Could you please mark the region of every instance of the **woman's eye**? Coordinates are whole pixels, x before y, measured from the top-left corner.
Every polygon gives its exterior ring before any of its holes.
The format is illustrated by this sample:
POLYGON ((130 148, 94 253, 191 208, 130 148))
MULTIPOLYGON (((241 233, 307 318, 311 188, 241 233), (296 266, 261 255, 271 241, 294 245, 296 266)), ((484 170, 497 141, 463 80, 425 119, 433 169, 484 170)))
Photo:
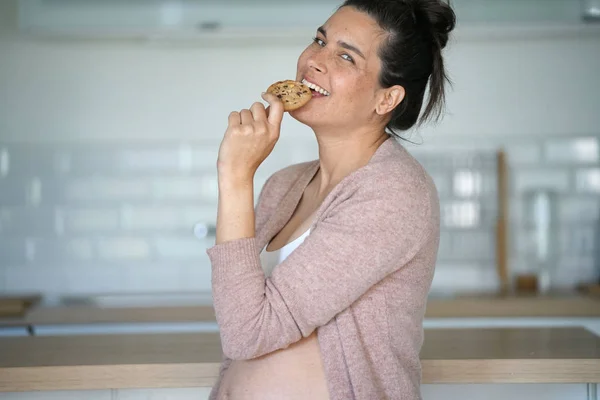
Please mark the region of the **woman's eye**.
POLYGON ((352 62, 354 62, 353 58, 350 55, 346 54, 342 54, 342 56, 341 57, 346 60, 352 62))

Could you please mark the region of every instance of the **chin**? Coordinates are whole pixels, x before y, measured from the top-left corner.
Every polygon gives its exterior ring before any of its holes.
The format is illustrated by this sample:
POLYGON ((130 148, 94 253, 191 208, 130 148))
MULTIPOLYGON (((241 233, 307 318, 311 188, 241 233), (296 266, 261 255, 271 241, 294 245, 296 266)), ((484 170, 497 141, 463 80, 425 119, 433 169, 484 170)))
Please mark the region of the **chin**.
POLYGON ((312 128, 322 122, 322 118, 323 116, 310 109, 309 104, 299 109, 289 112, 290 116, 299 122, 308 126, 312 128))

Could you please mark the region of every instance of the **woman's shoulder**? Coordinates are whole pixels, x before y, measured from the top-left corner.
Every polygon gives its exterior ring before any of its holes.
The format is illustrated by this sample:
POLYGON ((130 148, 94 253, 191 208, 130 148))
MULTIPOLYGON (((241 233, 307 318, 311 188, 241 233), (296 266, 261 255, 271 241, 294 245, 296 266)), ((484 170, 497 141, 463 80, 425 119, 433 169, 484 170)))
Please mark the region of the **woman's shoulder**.
MULTIPOLYGON (((382 226, 406 226, 408 220, 425 231, 432 232, 439 230, 439 198, 437 190, 432 178, 418 160, 400 144, 390 144, 382 151, 377 153, 366 166, 358 170, 345 181, 336 196, 339 200, 335 205, 340 206, 339 210, 347 209, 353 212, 346 213, 349 219, 356 219, 359 213, 363 219, 374 221, 382 226), (354 209, 361 210, 358 214, 354 209)), ((339 211, 338 218, 346 218, 339 211)))
MULTIPOLYGON (((432 178, 414 156, 400 143, 394 139, 390 139, 376 152, 367 164, 352 173, 340 182, 334 190, 344 198, 358 199, 363 195, 369 197, 376 195, 399 200, 414 197, 421 201, 425 198, 430 198, 433 202, 437 202, 438 193, 432 178)), ((264 186, 265 196, 271 200, 283 197, 298 180, 309 175, 317 170, 319 159, 285 166, 269 176, 264 186)))
POLYGON ((394 139, 391 139, 382 150, 375 154, 367 165, 359 170, 348 183, 351 186, 355 186, 360 188, 364 191, 368 191, 376 189, 380 194, 396 194, 404 196, 409 192, 422 196, 422 195, 437 197, 437 191, 432 178, 418 160, 403 146, 394 139))

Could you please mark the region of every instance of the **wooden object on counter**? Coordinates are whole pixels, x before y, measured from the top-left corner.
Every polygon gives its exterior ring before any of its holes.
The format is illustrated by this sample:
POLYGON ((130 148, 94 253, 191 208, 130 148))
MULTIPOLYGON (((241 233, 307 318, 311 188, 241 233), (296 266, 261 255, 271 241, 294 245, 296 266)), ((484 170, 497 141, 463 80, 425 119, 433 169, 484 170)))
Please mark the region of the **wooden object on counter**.
MULTIPOLYGON (((0 392, 51 390, 81 390, 134 388, 211 387, 216 380, 222 356, 219 335, 215 333, 199 334, 170 334, 34 337, 0 339, 0 392)), ((427 329, 421 355, 424 383, 577 383, 600 382, 600 338, 581 328, 533 328, 525 329, 427 329)))
POLYGON ((583 284, 584 285, 579 285, 578 290, 586 295, 593 296, 600 298, 600 284, 591 284, 587 285, 583 284))
POLYGON ((526 294, 524 293, 534 294, 538 292, 538 287, 539 285, 538 280, 538 276, 534 274, 520 274, 515 277, 515 293, 526 294))
POLYGON ((14 297, 0 297, 0 320, 4 318, 14 318, 21 317, 25 316, 28 310, 39 302, 41 298, 40 296, 16 296, 14 297))
POLYGON ((504 151, 500 150, 497 155, 497 178, 498 200, 498 212, 496 230, 496 254, 497 270, 500 286, 500 293, 507 294, 510 290, 508 267, 508 199, 507 170, 506 155, 504 151))

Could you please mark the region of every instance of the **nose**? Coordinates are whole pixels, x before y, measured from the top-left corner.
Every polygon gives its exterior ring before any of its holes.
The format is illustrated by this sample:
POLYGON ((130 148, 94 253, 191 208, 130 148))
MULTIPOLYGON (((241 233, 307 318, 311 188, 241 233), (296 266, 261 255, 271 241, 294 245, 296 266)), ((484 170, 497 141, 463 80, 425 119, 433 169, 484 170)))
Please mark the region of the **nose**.
POLYGON ((324 52, 320 51, 311 55, 308 60, 308 68, 321 73, 326 73, 327 71, 324 52))

